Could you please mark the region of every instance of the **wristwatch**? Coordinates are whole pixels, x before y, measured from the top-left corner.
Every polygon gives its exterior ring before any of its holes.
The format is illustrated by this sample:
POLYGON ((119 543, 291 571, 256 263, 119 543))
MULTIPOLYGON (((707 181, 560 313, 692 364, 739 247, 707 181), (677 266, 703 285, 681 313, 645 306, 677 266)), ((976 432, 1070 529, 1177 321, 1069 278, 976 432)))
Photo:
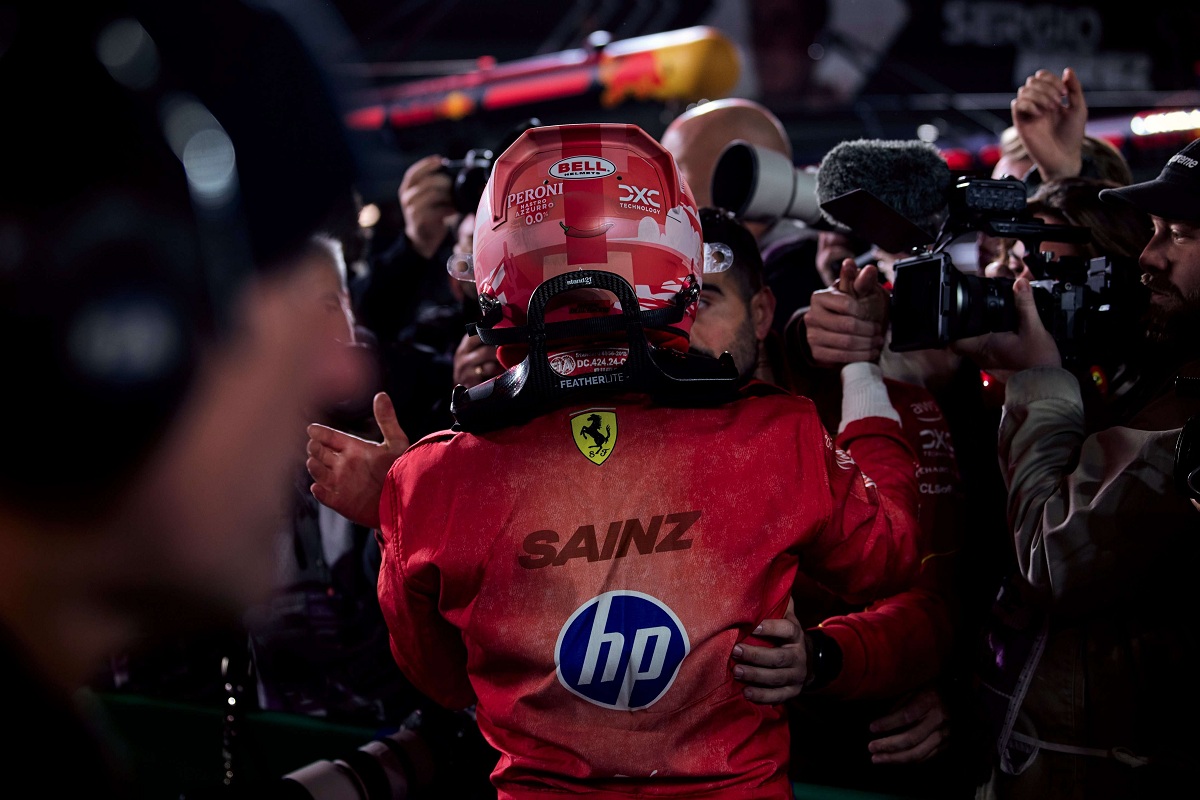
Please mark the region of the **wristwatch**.
POLYGON ((804 691, 813 691, 825 687, 839 675, 843 665, 843 655, 840 647, 834 638, 817 627, 805 632, 811 645, 808 666, 808 677, 804 687, 804 691))

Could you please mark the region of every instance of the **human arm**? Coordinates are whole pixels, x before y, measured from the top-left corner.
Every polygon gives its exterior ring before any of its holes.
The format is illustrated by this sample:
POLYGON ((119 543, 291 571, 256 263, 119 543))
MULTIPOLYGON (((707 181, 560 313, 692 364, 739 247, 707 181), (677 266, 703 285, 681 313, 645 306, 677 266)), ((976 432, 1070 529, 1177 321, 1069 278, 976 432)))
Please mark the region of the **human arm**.
POLYGON ((1073 69, 1067 67, 1060 76, 1043 69, 1028 77, 1010 104, 1013 124, 1022 142, 1036 166, 1040 180, 1045 181, 1079 175, 1083 167, 1082 151, 1088 112, 1081 84, 1073 69))
POLYGON ((386 393, 380 392, 374 397, 374 415, 383 438, 383 442, 373 442, 315 423, 309 425, 306 467, 315 482, 311 486, 312 495, 320 502, 353 522, 368 528, 378 528, 380 524, 380 500, 387 473, 395 461, 409 446, 408 438, 400 426, 390 399, 386 393))
POLYGON ((442 577, 437 555, 445 538, 440 534, 430 537, 421 536, 422 531, 406 524, 404 509, 412 507, 414 498, 433 493, 427 483, 441 481, 421 460, 426 452, 419 446, 409 453, 411 457, 398 461, 388 474, 380 504, 381 562, 378 583, 380 607, 388 631, 392 655, 401 671, 414 687, 443 707, 454 710, 465 708, 477 701, 467 673, 467 653, 461 632, 440 613, 439 599, 442 577))
POLYGON ((915 452, 900 427, 899 416, 890 403, 878 365, 859 362, 842 368, 842 426, 835 443, 826 438, 826 488, 831 504, 831 518, 803 558, 811 575, 849 603, 865 603, 903 588, 915 577, 920 544, 915 452))
POLYGON ((869 726, 871 733, 880 735, 867 744, 874 764, 902 764, 923 762, 944 751, 948 746, 952 734, 951 713, 940 691, 935 685, 929 684, 901 699, 889 713, 873 721, 869 726))
POLYGON ((451 198, 451 179, 440 171, 442 158, 433 154, 417 161, 405 173, 398 193, 406 230, 393 245, 370 260, 367 273, 356 280, 352 286, 355 313, 360 323, 374 333, 383 344, 390 343, 415 318, 429 280, 446 280, 445 263, 437 263, 439 253, 448 254, 454 211, 451 198))
POLYGON ((1013 286, 1018 312, 1018 332, 990 333, 957 344, 986 368, 992 366, 1017 370, 1008 380, 998 440, 998 458, 1007 490, 1007 510, 1018 566, 1025 580, 1052 600, 1062 612, 1109 601, 1114 589, 1137 577, 1170 537, 1191 530, 1187 505, 1173 489, 1173 457, 1178 428, 1158 432, 1117 426, 1087 435, 1081 390, 1075 376, 1061 368, 1056 344, 1042 326, 1027 282, 1018 279, 1013 286))
MULTIPOLYGON (((919 458, 920 518, 925 553, 916 582, 898 593, 873 602, 866 608, 829 616, 821 621, 820 630, 842 654, 839 671, 821 690, 823 694, 851 699, 896 697, 934 679, 946 665, 961 610, 957 590, 958 553, 966 524, 965 494, 949 425, 931 393, 913 384, 887 380, 888 396, 900 415, 904 432, 919 458)), ((808 581, 799 581, 797 600, 810 609, 815 603, 808 581)), ((765 660, 754 664, 769 668, 774 664, 765 660)), ((766 684, 771 675, 755 675, 766 684)), ((810 623, 821 617, 809 614, 810 623)), ((824 588, 819 590, 825 598, 830 596, 824 588)))
POLYGON ((505 371, 496 358, 496 347, 483 343, 478 335, 464 335, 456 349, 453 358, 453 379, 455 384, 471 388, 505 371))
POLYGON ((1173 536, 1190 535, 1194 528, 1190 510, 1173 488, 1173 458, 1178 429, 1155 431, 1115 426, 1087 436, 1079 384, 1071 374, 1058 368, 1018 372, 1008 383, 998 445, 1001 470, 1008 489, 1008 511, 1019 568, 1026 581, 1052 599, 1060 611, 1070 612, 1109 602, 1114 591, 1137 579, 1173 536))

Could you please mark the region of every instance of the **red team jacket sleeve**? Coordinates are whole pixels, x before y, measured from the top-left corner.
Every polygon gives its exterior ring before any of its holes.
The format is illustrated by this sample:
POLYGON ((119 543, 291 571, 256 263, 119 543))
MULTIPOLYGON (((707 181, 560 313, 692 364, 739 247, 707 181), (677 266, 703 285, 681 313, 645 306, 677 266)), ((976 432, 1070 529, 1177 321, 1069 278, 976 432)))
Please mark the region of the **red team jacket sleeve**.
MULTIPOLYGON (((963 526, 963 488, 948 424, 931 395, 924 388, 890 381, 889 397, 902 418, 903 431, 918 458, 919 521, 925 554, 915 584, 903 591, 876 601, 860 612, 832 616, 819 626, 839 644, 843 654, 842 671, 820 692, 849 699, 891 697, 935 678, 943 668, 951 650, 955 618, 953 574, 963 526)), ((861 442, 855 446, 856 458, 867 458, 861 442)))
POLYGON ((831 520, 805 557, 805 567, 813 577, 834 589, 845 601, 864 603, 910 586, 919 564, 918 495, 915 479, 915 456, 898 423, 887 419, 871 417, 850 423, 839 437, 839 444, 852 448, 851 454, 828 443, 826 450, 827 472, 833 508, 831 520))
POLYGON ((861 613, 830 618, 820 625, 821 630, 835 639, 843 654, 841 672, 821 690, 822 694, 855 699, 891 697, 933 679, 939 674, 950 648, 949 614, 945 599, 938 593, 922 588, 915 588, 878 601, 861 613))
POLYGON ((405 462, 419 461, 422 451, 416 446, 394 464, 386 482, 380 504, 380 518, 384 543, 378 585, 380 604, 390 635, 391 650, 400 669, 416 688, 438 704, 450 709, 463 709, 477 701, 467 674, 467 652, 460 632, 439 613, 438 601, 441 577, 433 559, 434 552, 417 537, 403 537, 403 520, 397 512, 403 505, 400 494, 406 484, 397 478, 398 472, 409 465, 405 462), (410 549, 404 553, 399 552, 402 539, 410 549))

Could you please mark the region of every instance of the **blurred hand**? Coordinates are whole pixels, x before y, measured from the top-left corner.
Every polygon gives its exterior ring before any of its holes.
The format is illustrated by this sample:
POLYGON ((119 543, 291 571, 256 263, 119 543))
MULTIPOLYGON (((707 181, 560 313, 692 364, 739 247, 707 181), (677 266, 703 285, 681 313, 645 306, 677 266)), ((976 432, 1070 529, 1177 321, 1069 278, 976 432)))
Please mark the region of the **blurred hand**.
POLYGON ((409 439, 400 426, 390 399, 386 393, 380 391, 374 398, 374 416, 383 437, 383 442, 373 442, 318 424, 309 424, 306 467, 314 480, 310 490, 318 501, 356 523, 369 528, 379 528, 379 502, 388 472, 395 461, 410 445, 409 439))
POLYGON ((453 182, 449 176, 441 172, 442 156, 434 154, 418 160, 406 170, 399 189, 399 199, 405 221, 405 234, 416 250, 427 259, 432 258, 454 224, 457 214, 454 208, 451 193, 453 182))
POLYGON ((1088 112, 1081 85, 1074 71, 1068 66, 1060 77, 1047 70, 1039 70, 1027 79, 1010 105, 1013 123, 1030 156, 1037 165, 1043 181, 1079 175, 1082 167, 1082 149, 1088 112))
POLYGON ((465 335, 456 348, 453 359, 453 378, 455 383, 471 388, 503 372, 503 368, 496 358, 496 347, 483 343, 478 335, 465 335))
POLYGON ((852 246, 852 242, 849 236, 837 231, 819 231, 818 236, 815 260, 817 271, 825 285, 831 285, 839 279, 840 266, 846 258, 854 258, 856 254, 852 246))
POLYGON ((936 689, 930 687, 918 691, 900 703, 893 712, 871 723, 870 732, 884 735, 869 743, 868 748, 872 755, 872 762, 876 764, 897 764, 922 762, 945 750, 951 735, 949 713, 940 694, 936 689))
POLYGON ((761 704, 779 704, 797 696, 805 685, 808 675, 807 662, 808 658, 806 636, 794 612, 794 601, 790 599, 783 619, 768 619, 754 632, 755 636, 777 640, 777 646, 736 645, 733 650, 733 660, 740 662, 734 669, 734 677, 748 686, 742 691, 747 700, 761 704))
POLYGON ((954 352, 971 359, 980 367, 986 370, 1010 370, 1015 371, 1042 366, 1061 366, 1061 357, 1056 343, 1051 335, 1045 328, 1038 314, 1032 288, 1026 279, 1020 277, 1012 284, 1018 319, 1018 330, 1014 332, 994 332, 975 337, 961 339, 951 343, 950 347, 954 352))
POLYGON ((877 267, 869 265, 859 271, 853 259, 848 258, 843 261, 837 285, 813 293, 805 321, 807 340, 815 361, 820 364, 832 366, 862 361, 878 361, 882 351, 888 318, 889 293, 879 284, 877 267))

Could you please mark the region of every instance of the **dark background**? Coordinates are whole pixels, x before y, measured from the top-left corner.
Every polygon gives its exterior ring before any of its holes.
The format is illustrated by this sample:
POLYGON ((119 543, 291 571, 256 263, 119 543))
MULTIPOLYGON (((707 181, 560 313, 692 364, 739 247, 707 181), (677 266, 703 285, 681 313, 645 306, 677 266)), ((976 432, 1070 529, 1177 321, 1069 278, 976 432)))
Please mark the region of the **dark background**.
MULTIPOLYGON (((1200 10, 1194 4, 1085 2, 845 0, 533 0, 502 3, 479 0, 335 0, 358 51, 342 68, 379 89, 433 76, 471 72, 485 56, 501 64, 583 47, 592 33, 606 30, 615 41, 697 25, 716 26, 739 46, 744 66, 733 95, 761 100, 780 116, 791 135, 798 164, 815 164, 833 145, 848 138, 914 138, 921 125, 936 127, 939 148, 957 151, 968 167, 987 167, 987 148, 1010 121, 1008 104, 1025 77, 1041 66, 1058 71, 1069 64, 1081 75, 1090 108, 1089 132, 1110 138, 1122 148, 1140 180, 1153 174, 1195 132, 1147 139, 1129 135, 1129 118, 1143 112, 1195 108, 1200 102, 1200 10)), ((386 154, 363 189, 371 202, 389 202, 406 165, 432 151, 458 157, 470 147, 492 147, 516 121, 534 114, 546 124, 585 121, 632 121, 658 137, 669 121, 698 98, 658 103, 630 102, 605 110, 590 96, 468 116, 453 123, 435 123, 372 135, 386 154)))

